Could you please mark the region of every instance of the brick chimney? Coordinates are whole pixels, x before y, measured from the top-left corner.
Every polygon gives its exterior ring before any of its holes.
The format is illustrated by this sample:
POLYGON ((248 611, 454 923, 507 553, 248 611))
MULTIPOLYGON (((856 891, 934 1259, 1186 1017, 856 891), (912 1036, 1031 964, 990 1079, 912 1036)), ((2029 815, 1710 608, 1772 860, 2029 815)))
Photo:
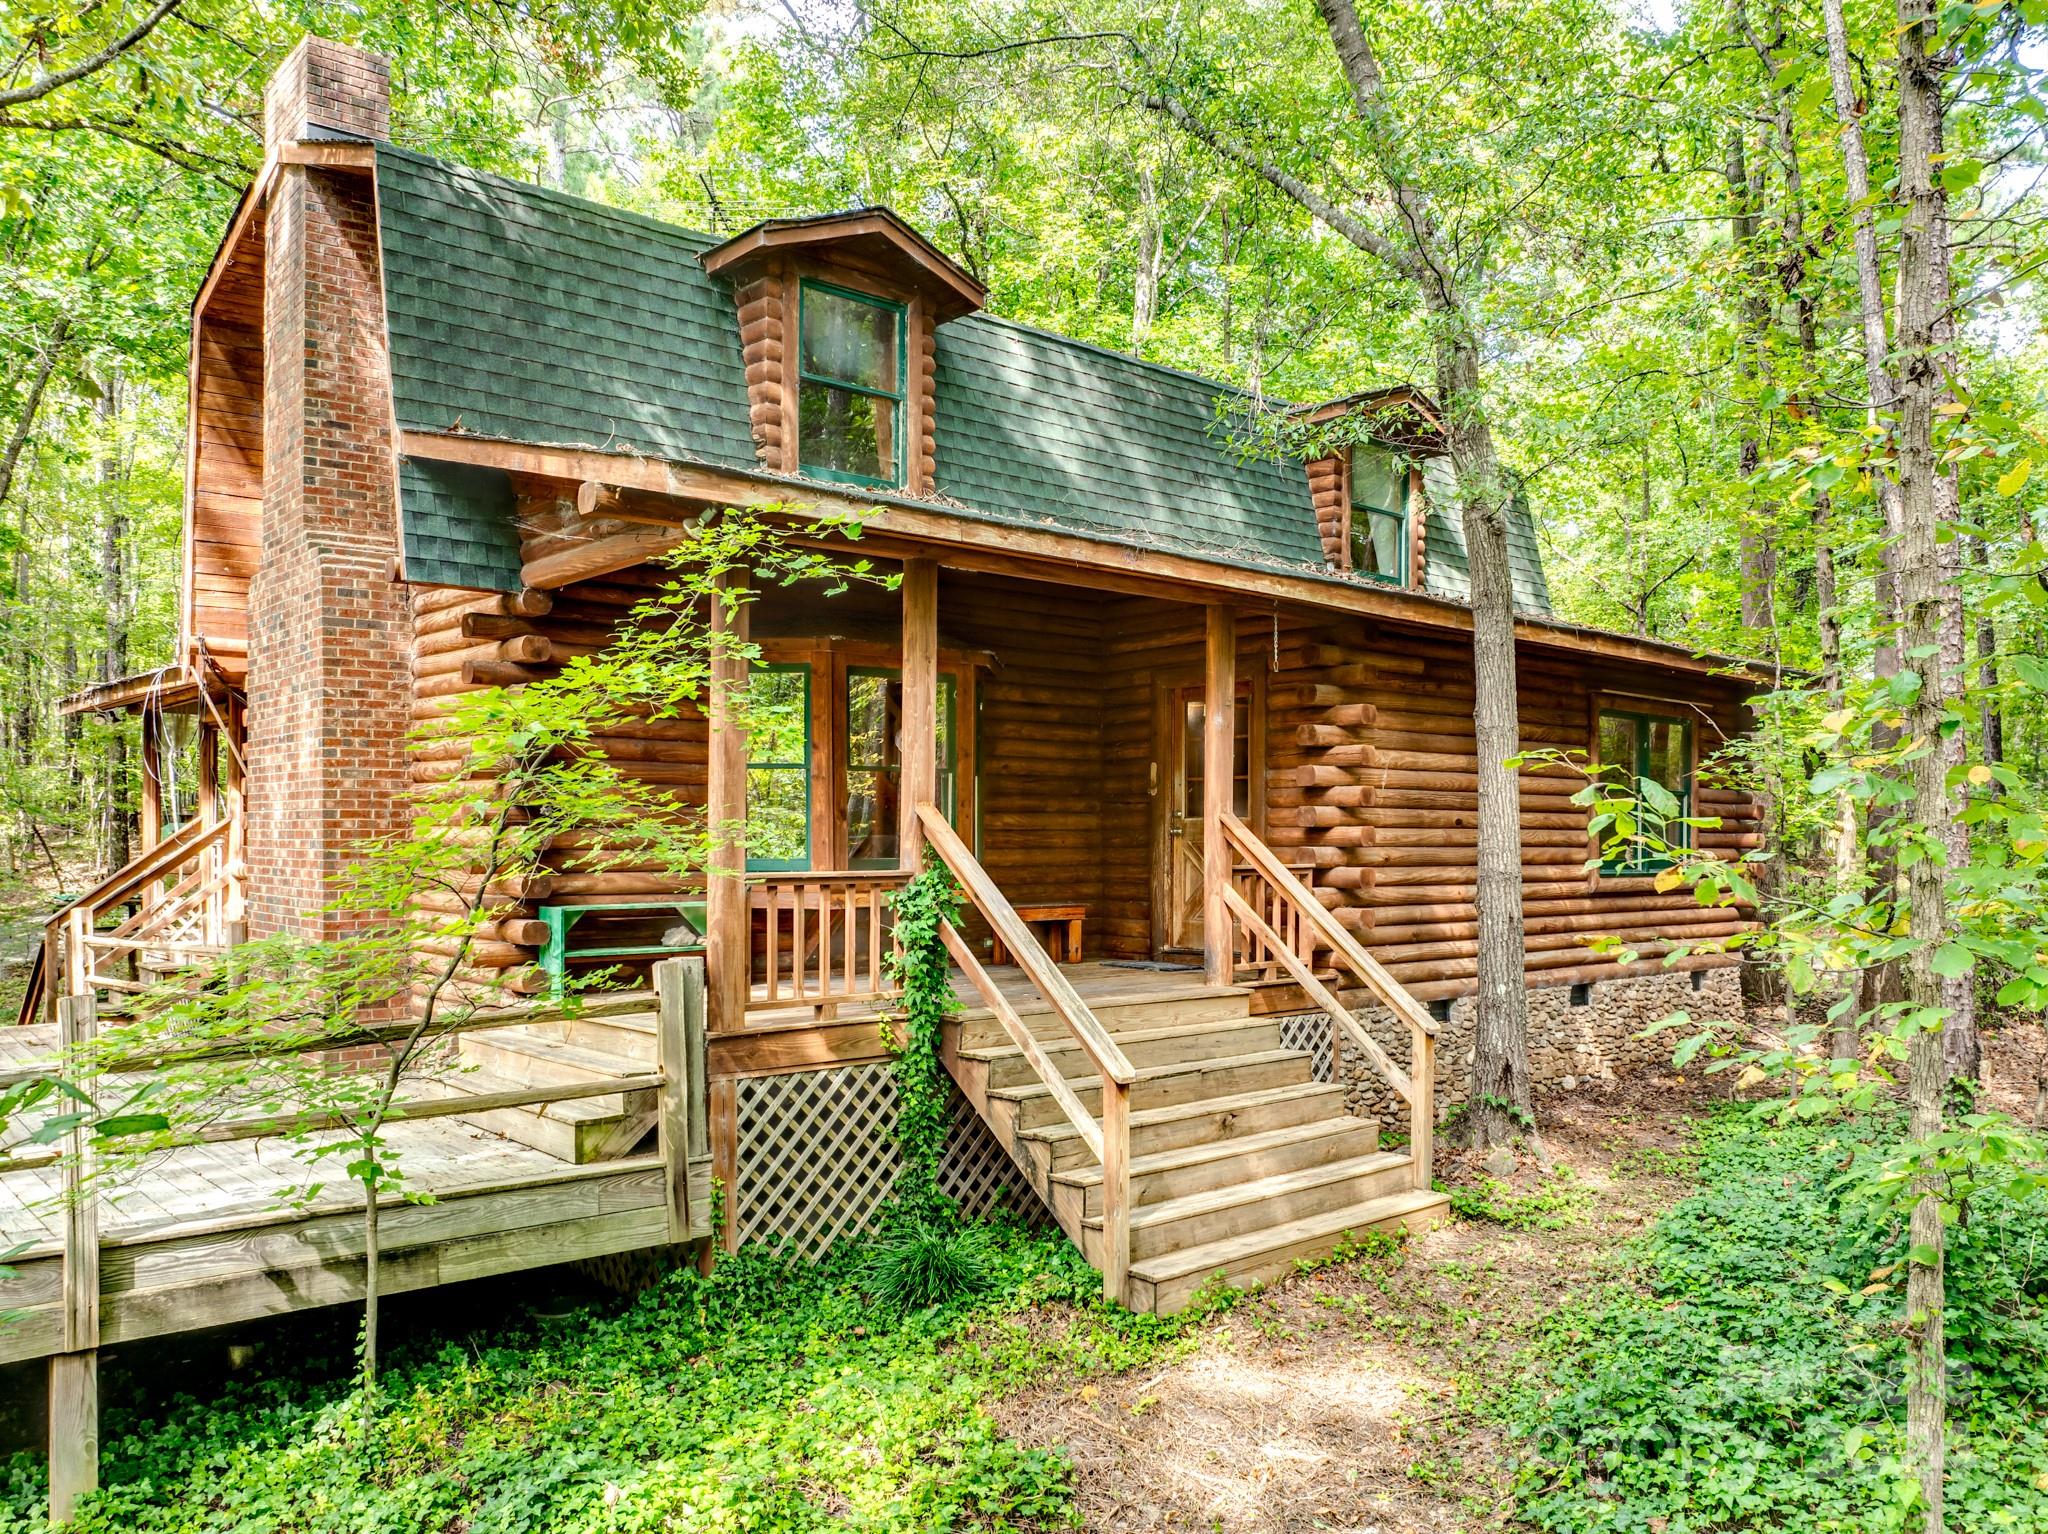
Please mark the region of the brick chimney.
POLYGON ((341 138, 385 141, 389 136, 389 64, 381 56, 308 34, 286 59, 265 88, 265 149, 290 141, 341 138))
MULTIPOLYGON (((399 548, 395 457, 372 169, 367 166, 282 164, 264 210, 264 462, 260 561, 249 591, 247 862, 251 935, 296 930, 309 937, 334 936, 346 923, 323 910, 361 841, 399 829, 411 687, 410 612, 393 571, 399 548)), ((381 57, 310 36, 291 54, 265 91, 267 148, 307 139, 382 138, 388 131, 388 65, 381 57)))

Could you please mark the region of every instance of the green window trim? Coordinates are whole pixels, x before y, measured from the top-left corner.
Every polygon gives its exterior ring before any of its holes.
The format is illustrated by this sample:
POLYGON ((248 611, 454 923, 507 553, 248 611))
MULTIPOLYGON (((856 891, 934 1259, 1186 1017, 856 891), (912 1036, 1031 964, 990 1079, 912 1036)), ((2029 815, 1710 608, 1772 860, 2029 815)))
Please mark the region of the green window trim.
MULTIPOLYGON (((958 794, 958 679, 947 671, 938 676, 938 721, 943 749, 937 760, 941 808, 949 822, 957 822, 958 794)), ((855 775, 869 772, 895 776, 900 784, 901 762, 857 760, 853 753, 852 696, 857 679, 872 678, 901 683, 900 668, 849 666, 846 672, 848 724, 844 767, 846 795, 850 801, 855 775)), ((851 856, 850 849, 845 863, 850 869, 861 870, 897 867, 896 857, 864 858, 851 856)), ((852 827, 850 821, 846 829, 850 841, 852 827)))
MULTIPOLYGON (((1601 769, 1626 765, 1630 773, 1628 792, 1640 797, 1643 780, 1658 781, 1678 802, 1678 819, 1693 815, 1692 768, 1692 722, 1680 716, 1601 706, 1596 717, 1596 748, 1607 720, 1626 720, 1633 726, 1635 738, 1634 760, 1626 764, 1606 760, 1604 751, 1598 765, 1601 769), (1678 730, 1680 759, 1685 765, 1677 783, 1665 783, 1653 775, 1652 729, 1661 724, 1678 730)), ((1671 857, 1640 852, 1633 856, 1621 848, 1604 850, 1600 872, 1606 876, 1624 877, 1656 874, 1674 865, 1671 857)), ((1690 848, 1692 827, 1680 824, 1667 827, 1664 842, 1690 848)))
POLYGON ((812 865, 813 841, 813 813, 811 771, 813 684, 811 667, 806 663, 759 663, 751 668, 750 677, 771 674, 796 674, 803 678, 802 754, 796 758, 755 758, 750 747, 746 767, 748 815, 748 854, 745 865, 748 872, 807 871, 812 865), (796 772, 802 787, 803 811, 803 851, 798 857, 758 857, 753 850, 753 789, 757 774, 796 772))
POLYGON ((1406 588, 1411 580, 1412 537, 1409 476, 1399 457, 1392 457, 1398 505, 1382 506, 1360 496, 1355 466, 1352 483, 1350 546, 1352 572, 1381 583, 1406 588), (1380 523, 1391 527, 1395 553, 1395 572, 1389 573, 1375 568, 1377 557, 1361 558, 1361 553, 1373 555, 1373 532, 1380 523))
POLYGON ((907 307, 903 304, 822 281, 800 279, 797 334, 798 398, 796 402, 798 441, 802 443, 802 384, 811 383, 889 402, 892 423, 890 435, 894 461, 887 476, 872 476, 800 461, 800 472, 811 477, 872 488, 901 488, 905 482, 906 451, 904 442, 907 363, 907 307), (827 294, 885 311, 893 316, 896 350, 894 391, 811 371, 803 366, 804 308, 812 292, 827 294))

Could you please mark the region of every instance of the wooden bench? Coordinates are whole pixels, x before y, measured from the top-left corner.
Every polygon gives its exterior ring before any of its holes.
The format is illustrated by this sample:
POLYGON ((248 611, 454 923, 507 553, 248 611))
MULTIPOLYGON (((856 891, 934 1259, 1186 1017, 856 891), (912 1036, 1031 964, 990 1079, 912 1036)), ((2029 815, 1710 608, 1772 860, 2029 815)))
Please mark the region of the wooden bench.
MULTIPOLYGON (((1017 916, 1041 938, 1050 958, 1059 963, 1078 963, 1082 958, 1084 925, 1087 909, 1085 905, 1022 905, 1015 907, 1017 916)), ((997 935, 993 941, 991 964, 1008 964, 1010 957, 1001 937, 997 935)))
POLYGON ((540 968, 549 978, 551 995, 557 1000, 562 996, 569 958, 654 957, 701 951, 701 935, 707 925, 704 900, 700 897, 637 902, 539 905, 536 913, 548 932, 540 954, 540 968), (653 944, 571 949, 568 942, 569 932, 584 915, 665 912, 681 917, 700 937, 687 944, 653 944))

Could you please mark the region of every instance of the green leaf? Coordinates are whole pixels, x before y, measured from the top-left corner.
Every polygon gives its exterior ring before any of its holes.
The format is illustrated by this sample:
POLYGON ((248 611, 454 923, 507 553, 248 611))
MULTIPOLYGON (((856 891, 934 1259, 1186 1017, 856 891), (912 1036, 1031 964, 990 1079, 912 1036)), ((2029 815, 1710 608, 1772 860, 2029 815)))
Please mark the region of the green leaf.
POLYGON ((1912 1265, 1923 1267, 1935 1267, 1941 1262, 1941 1254, 1935 1246, 1925 1243, 1916 1243, 1910 1248, 1907 1259, 1912 1265))
POLYGON ((1949 943, 1936 950, 1931 959, 1931 966, 1936 974, 1946 978, 1957 978, 1968 973, 1973 966, 1974 958, 1968 949, 1957 943, 1949 943))

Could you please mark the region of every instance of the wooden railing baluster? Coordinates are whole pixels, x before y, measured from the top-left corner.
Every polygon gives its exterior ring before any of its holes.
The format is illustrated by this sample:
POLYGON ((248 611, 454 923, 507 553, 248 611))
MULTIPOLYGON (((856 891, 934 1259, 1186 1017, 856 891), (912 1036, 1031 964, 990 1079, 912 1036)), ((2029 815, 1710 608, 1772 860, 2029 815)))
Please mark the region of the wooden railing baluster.
POLYGON ((941 931, 949 951, 1084 1142, 1097 1156, 1103 1171, 1103 1277, 1105 1298, 1125 1305, 1130 1258, 1129 1120, 1130 1089, 1137 1075, 1129 1061, 938 808, 927 801, 916 808, 927 841, 1021 969, 1090 1060, 1102 1083, 1100 1123, 1091 1115, 950 922, 941 931))
POLYGON ((1381 966, 1237 816, 1225 814, 1222 831, 1236 853, 1250 863, 1255 879, 1265 888, 1248 898, 1233 884, 1225 888, 1224 900, 1247 952, 1270 955, 1332 1020, 1332 1076, 1341 1069, 1340 1037, 1347 1037, 1405 1102, 1409 1110, 1411 1172, 1416 1189, 1431 1188, 1434 1120, 1435 1023, 1421 1005, 1381 966), (1410 1069, 1405 1073, 1314 971, 1313 960, 1318 943, 1330 950, 1339 966, 1349 970, 1410 1031, 1410 1069), (1283 909, 1301 926, 1291 935, 1285 931, 1283 909))

